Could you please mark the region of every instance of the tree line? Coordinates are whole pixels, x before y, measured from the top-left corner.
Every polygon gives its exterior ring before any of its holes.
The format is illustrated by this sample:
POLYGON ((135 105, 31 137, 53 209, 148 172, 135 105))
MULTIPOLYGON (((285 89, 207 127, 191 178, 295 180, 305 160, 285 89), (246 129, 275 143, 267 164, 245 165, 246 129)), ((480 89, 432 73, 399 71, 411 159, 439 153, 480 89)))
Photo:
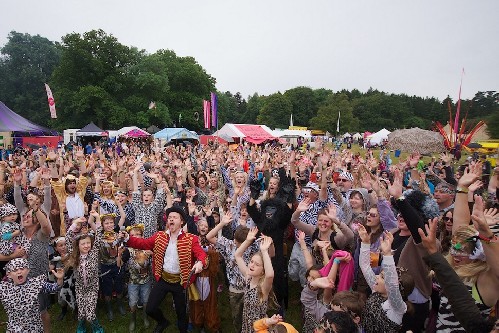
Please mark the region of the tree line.
MULTIPOLYGON (((375 131, 385 128, 389 129, 417 127, 431 129, 435 120, 445 124, 449 118, 449 105, 454 115, 457 102, 448 97, 442 101, 434 97, 424 97, 385 93, 371 88, 366 93, 356 89, 338 91, 322 88, 297 87, 265 96, 256 93, 245 98, 239 93, 223 92, 216 91, 216 78, 211 75, 192 57, 180 57, 172 50, 160 50, 152 54, 134 47, 123 45, 113 36, 101 30, 94 30, 81 34, 73 33, 63 36, 60 42, 53 42, 41 36, 12 31, 8 36, 8 41, 0 50, 0 100, 20 115, 40 125, 60 130, 67 128, 80 128, 92 120, 100 127, 106 129, 118 129, 124 126, 133 125, 144 127, 155 125, 161 128, 179 126, 198 131, 202 130, 203 124, 202 100, 210 98, 210 92, 217 92, 219 127, 226 123, 251 123, 264 124, 272 128, 288 128, 292 113, 294 125, 323 130, 336 134, 338 116, 340 113, 340 132, 375 131), (58 118, 50 120, 44 86, 47 82, 52 89, 56 103, 58 118), (155 102, 155 108, 147 108, 151 101, 155 102)), ((499 93, 495 91, 477 92, 472 99, 461 101, 461 117, 467 114, 469 127, 480 120, 485 120, 491 136, 499 138, 499 93)))

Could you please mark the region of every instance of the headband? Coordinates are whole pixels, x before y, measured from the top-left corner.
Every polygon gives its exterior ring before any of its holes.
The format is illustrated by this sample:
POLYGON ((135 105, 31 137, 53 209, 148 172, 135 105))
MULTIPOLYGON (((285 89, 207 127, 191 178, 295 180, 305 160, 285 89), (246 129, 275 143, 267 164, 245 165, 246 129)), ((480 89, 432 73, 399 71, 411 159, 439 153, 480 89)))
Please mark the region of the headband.
POLYGON ((145 228, 144 224, 140 223, 138 224, 137 224, 126 227, 126 232, 130 232, 133 229, 139 229, 143 233, 145 228))
POLYGON ((117 215, 114 213, 106 213, 108 214, 104 214, 100 215, 100 220, 102 221, 103 219, 111 217, 111 218, 115 219, 117 215))

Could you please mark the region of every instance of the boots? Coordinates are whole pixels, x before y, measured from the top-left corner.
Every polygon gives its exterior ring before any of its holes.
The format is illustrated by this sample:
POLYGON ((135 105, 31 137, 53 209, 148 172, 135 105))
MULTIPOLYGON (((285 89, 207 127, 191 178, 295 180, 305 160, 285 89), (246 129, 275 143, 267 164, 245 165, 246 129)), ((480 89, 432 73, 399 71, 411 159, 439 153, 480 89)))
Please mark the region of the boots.
POLYGON ((121 315, 124 316, 126 315, 126 311, 123 303, 123 299, 122 297, 118 297, 117 299, 118 305, 118 309, 121 315))
POLYGON ((57 318, 58 321, 62 321, 67 313, 67 307, 69 306, 65 305, 63 307, 62 305, 61 312, 57 318))
POLYGON ((86 324, 85 320, 80 320, 79 319, 77 328, 76 332, 79 333, 86 333, 86 324))
POLYGON ((103 327, 99 324, 98 319, 94 319, 91 324, 92 328, 92 333, 104 333, 104 331, 103 327))
POLYGON ((105 301, 107 310, 107 316, 109 321, 112 322, 114 318, 114 315, 112 307, 111 300, 106 299, 105 301))
POLYGON ((144 326, 145 328, 149 328, 150 326, 150 322, 148 318, 148 314, 147 316, 145 309, 146 309, 146 304, 143 304, 143 320, 144 326))
POLYGON ((135 331, 136 321, 136 311, 131 310, 133 311, 130 314, 129 331, 131 333, 133 333, 135 331))

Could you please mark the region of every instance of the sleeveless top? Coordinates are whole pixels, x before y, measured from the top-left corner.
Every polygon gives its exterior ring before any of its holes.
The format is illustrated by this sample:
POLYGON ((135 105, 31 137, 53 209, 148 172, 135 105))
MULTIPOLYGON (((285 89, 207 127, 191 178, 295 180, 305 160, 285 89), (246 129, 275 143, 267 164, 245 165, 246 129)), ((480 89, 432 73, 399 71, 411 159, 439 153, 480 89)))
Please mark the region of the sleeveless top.
POLYGON ((382 305, 386 299, 379 293, 375 292, 368 298, 366 302, 365 307, 362 313, 362 319, 361 323, 365 333, 398 333, 402 326, 392 321, 387 317, 386 313, 383 309, 382 305))
MULTIPOLYGON (((437 332, 467 332, 461 325, 453 313, 447 297, 443 295, 441 297, 440 305, 438 313, 437 326, 437 332)), ((479 310, 485 319, 487 318, 491 312, 491 307, 485 305, 477 288, 476 283, 472 286, 467 286, 468 290, 471 294, 479 310)))
POLYGON ((253 323, 257 320, 267 316, 266 315, 268 304, 268 300, 260 303, 257 287, 250 288, 250 279, 248 279, 246 283, 244 294, 243 303, 243 312, 242 316, 243 320, 242 327, 242 333, 251 333, 255 332, 253 328, 253 323))

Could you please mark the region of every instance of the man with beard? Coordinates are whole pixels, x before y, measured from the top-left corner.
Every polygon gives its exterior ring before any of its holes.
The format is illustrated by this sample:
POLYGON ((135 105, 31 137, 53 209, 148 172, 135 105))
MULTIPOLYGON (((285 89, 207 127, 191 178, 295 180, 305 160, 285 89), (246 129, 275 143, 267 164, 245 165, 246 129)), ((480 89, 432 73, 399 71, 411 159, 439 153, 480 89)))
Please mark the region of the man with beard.
MULTIPOLYGON (((86 166, 83 152, 81 148, 75 153, 79 163, 80 176, 78 178, 73 174, 68 174, 63 180, 59 180, 56 168, 51 168, 51 173, 52 179, 51 184, 60 207, 66 209, 60 209, 61 221, 65 221, 65 215, 66 213, 70 221, 79 217, 83 217, 85 214, 85 203, 84 199, 88 181, 86 174, 86 166)), ((60 231, 60 235, 66 235, 66 224, 61 222, 60 231)), ((63 165, 60 166, 62 169, 63 165)))

